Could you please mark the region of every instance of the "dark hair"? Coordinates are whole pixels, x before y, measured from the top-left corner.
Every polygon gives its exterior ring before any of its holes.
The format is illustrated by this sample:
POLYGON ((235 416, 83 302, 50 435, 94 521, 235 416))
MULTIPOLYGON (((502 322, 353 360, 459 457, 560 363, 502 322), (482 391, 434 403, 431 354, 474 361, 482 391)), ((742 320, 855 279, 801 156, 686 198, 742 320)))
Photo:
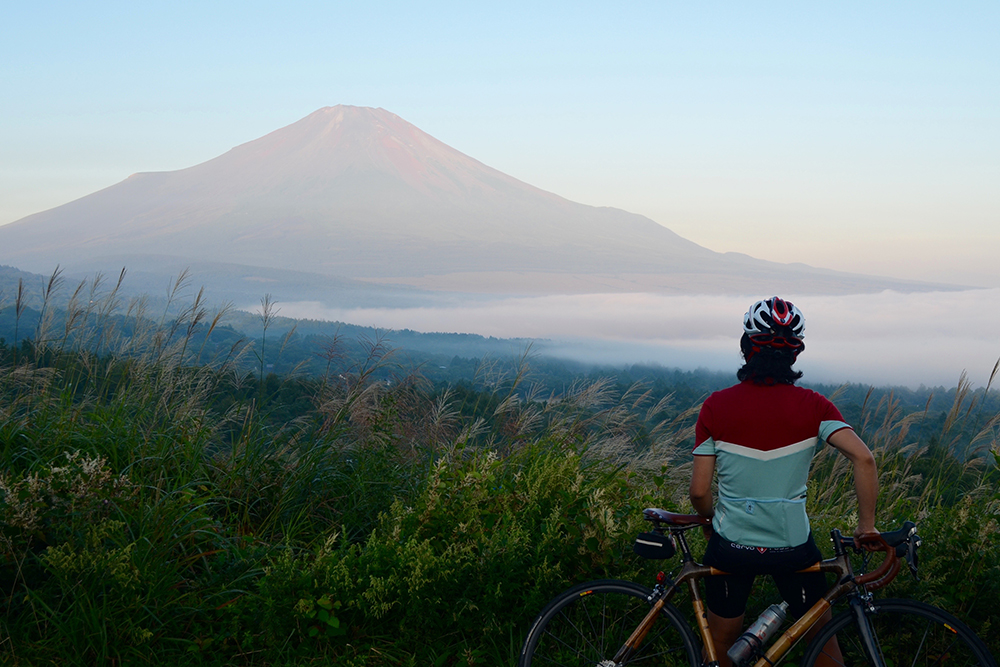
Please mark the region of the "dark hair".
POLYGON ((754 345, 750 340, 748 335, 744 333, 740 342, 745 363, 737 372, 737 377, 740 382, 749 380, 757 384, 793 384, 803 376, 802 371, 794 371, 791 367, 795 362, 797 354, 790 347, 776 348, 768 346, 760 346, 759 350, 755 352, 754 345))

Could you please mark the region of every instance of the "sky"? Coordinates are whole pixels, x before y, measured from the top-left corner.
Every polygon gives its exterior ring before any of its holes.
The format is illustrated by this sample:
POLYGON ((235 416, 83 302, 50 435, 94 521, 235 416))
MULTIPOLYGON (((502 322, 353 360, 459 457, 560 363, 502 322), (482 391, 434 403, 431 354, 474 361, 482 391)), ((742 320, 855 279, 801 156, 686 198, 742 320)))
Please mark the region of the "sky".
MULTIPOLYGON (((339 103, 386 108, 453 147, 503 172, 574 201, 637 212, 712 250, 870 274, 1000 289, 1000 4, 993 2, 701 3, 670 1, 620 3, 164 2, 42 2, 6 4, 0 24, 0 225, 73 200, 140 172, 174 170, 200 163, 325 107, 339 103)), ((967 311, 992 312, 997 291, 973 292, 967 311)), ((936 309, 936 296, 915 309, 936 309)))
POLYGON ((993 2, 692 3, 661 1, 619 3, 59 2, 8 3, 0 27, 0 225, 69 201, 143 171, 173 170, 199 163, 305 116, 318 108, 340 103, 387 108, 448 144, 503 172, 572 200, 638 212, 711 249, 873 274, 1000 288, 1000 4, 993 2))

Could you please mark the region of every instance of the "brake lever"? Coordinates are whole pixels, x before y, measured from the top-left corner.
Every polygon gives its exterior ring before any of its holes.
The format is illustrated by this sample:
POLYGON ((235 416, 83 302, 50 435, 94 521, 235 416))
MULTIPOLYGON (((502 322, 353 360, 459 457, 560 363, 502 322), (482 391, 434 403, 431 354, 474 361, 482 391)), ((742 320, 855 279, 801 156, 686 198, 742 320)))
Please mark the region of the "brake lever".
POLYGON ((914 532, 907 540, 908 547, 906 556, 908 565, 911 573, 916 581, 920 581, 920 578, 918 574, 918 562, 917 547, 919 547, 921 543, 920 537, 914 532))

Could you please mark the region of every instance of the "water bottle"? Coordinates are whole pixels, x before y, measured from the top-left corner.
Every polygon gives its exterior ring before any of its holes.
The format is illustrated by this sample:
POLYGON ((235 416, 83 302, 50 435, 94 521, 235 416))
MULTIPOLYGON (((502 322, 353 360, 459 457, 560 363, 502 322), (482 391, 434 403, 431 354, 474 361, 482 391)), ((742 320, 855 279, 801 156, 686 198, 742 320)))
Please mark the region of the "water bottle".
POLYGON ((727 654, 735 665, 740 665, 754 655, 774 634, 784 621, 787 615, 788 603, 784 601, 780 604, 773 604, 764 611, 758 618, 739 638, 727 652, 727 654))

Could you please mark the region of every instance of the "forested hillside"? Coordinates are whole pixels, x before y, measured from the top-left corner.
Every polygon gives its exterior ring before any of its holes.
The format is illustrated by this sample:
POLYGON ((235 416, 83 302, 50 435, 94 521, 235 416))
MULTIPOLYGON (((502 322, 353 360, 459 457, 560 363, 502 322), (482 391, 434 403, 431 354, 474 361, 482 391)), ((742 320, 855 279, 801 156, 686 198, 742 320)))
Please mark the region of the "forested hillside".
MULTIPOLYGON (((140 340, 155 329, 173 343, 185 338, 198 341, 196 350, 189 350, 189 363, 211 366, 222 363, 263 380, 269 375, 308 381, 296 384, 305 397, 314 391, 313 385, 339 365, 359 365, 371 355, 390 354, 392 362, 372 369, 373 377, 389 382, 401 373, 414 373, 435 390, 476 385, 487 387, 525 361, 531 370, 519 383, 518 394, 563 394, 580 381, 610 382, 620 391, 641 382, 654 402, 670 396, 674 406, 691 406, 734 381, 735 371, 683 370, 652 365, 604 366, 547 356, 548 340, 502 339, 471 334, 418 332, 410 330, 385 330, 339 322, 281 318, 280 305, 265 297, 261 305, 266 315, 232 309, 210 310, 200 292, 190 301, 191 284, 185 273, 177 277, 163 297, 127 297, 122 291, 124 272, 116 283, 108 277, 68 284, 57 271, 48 278, 0 266, 0 339, 10 346, 38 340, 51 347, 86 348, 95 353, 110 352, 108 330, 123 338, 140 340)), ((910 419, 909 434, 920 446, 943 447, 962 460, 983 450, 975 437, 1000 409, 1000 393, 971 387, 962 375, 951 388, 817 384, 807 377, 800 383, 834 399, 850 423, 857 423, 867 406, 892 405, 893 417, 921 413, 910 419), (952 412, 957 403, 966 411, 960 420, 952 412), (951 436, 942 442, 943 429, 951 436)), ((282 407, 280 418, 293 417, 282 407)))
MULTIPOLYGON (((730 380, 720 375, 643 368, 574 370, 530 357, 451 360, 448 365, 467 368, 459 378, 433 377, 379 337, 328 336, 311 372, 270 372, 289 345, 263 318, 258 336, 239 335, 196 302, 179 317, 154 318, 139 305, 113 302, 114 294, 56 311, 38 307, 34 325, 24 327, 27 310, 12 315, 18 336, 0 345, 0 588, 3 592, 0 639, 7 664, 512 665, 534 615, 552 595, 573 583, 606 576, 650 583, 655 571, 679 566, 639 561, 630 551, 647 505, 690 512, 687 496, 693 418, 705 394, 730 380)), ((917 597, 953 611, 1000 651, 995 627, 1000 614, 1000 568, 997 405, 994 394, 961 386, 927 401, 922 394, 857 387, 827 388, 877 456, 881 480, 878 526, 890 530, 913 518, 924 540, 919 584, 902 574, 884 594, 917 597)), ((835 454, 825 451, 814 464, 808 501, 816 535, 853 528, 852 479, 835 454)), ((751 615, 773 601, 774 591, 763 585, 752 600, 751 615)), ((10 324, 10 303, 0 314, 10 324)))

